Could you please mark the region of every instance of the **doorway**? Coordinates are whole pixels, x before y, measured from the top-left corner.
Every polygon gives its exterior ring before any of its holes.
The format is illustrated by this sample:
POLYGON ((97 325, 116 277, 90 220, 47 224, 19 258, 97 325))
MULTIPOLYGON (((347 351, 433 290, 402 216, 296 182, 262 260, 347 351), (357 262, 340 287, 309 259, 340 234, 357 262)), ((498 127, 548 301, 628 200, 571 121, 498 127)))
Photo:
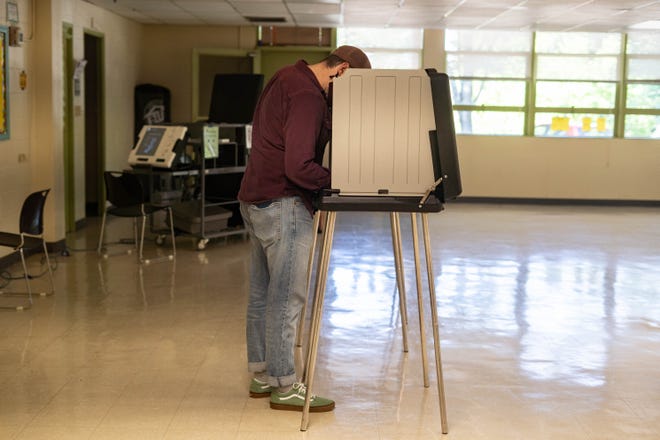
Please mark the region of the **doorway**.
POLYGON ((104 140, 104 97, 103 93, 104 75, 104 66, 103 62, 104 44, 103 36, 86 30, 84 36, 84 57, 86 61, 84 80, 85 136, 85 217, 97 217, 101 215, 104 199, 104 186, 102 177, 104 168, 105 149, 104 140))
POLYGON ((62 30, 63 68, 63 150, 65 217, 65 229, 67 233, 75 231, 75 178, 74 155, 74 120, 73 97, 73 85, 72 81, 74 68, 73 51, 73 25, 64 22, 62 30))

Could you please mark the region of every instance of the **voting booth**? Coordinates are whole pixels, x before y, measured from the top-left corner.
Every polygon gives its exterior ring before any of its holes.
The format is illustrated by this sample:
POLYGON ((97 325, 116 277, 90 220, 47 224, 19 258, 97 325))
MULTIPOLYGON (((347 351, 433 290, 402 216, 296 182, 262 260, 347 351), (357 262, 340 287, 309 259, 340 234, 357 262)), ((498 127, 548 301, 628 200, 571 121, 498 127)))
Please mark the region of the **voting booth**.
MULTIPOLYGON (((333 79, 333 127, 330 154, 332 176, 331 187, 319 201, 319 211, 327 212, 321 250, 318 256, 307 355, 303 380, 308 389, 301 422, 301 431, 307 430, 320 330, 322 311, 336 216, 340 211, 377 211, 390 213, 392 239, 404 350, 408 352, 406 300, 399 214, 410 213, 415 266, 424 387, 429 387, 428 366, 418 235, 417 216, 421 215, 428 284, 428 296, 432 325, 439 405, 442 433, 448 432, 441 357, 439 329, 427 214, 442 211, 445 202, 457 197, 462 191, 454 126, 449 77, 432 69, 417 70, 349 69, 341 77, 333 79)), ((311 285, 316 244, 314 240, 309 262, 308 281, 311 285)), ((318 227, 319 217, 317 213, 314 228, 318 227)))
POLYGON ((332 185, 333 192, 340 195, 369 196, 422 196, 435 181, 442 178, 442 192, 438 193, 440 200, 453 199, 461 193, 461 187, 450 94, 449 80, 446 74, 422 70, 349 69, 345 74, 333 81, 333 126, 331 150, 332 185))

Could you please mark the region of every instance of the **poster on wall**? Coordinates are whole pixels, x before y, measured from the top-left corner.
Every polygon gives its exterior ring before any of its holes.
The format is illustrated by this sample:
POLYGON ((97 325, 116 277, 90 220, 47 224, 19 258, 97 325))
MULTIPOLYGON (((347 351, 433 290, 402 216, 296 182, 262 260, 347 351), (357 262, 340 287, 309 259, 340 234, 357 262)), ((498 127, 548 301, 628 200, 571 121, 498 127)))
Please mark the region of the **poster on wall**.
POLYGON ((8 28, 0 25, 0 140, 9 138, 9 106, 8 83, 8 28))

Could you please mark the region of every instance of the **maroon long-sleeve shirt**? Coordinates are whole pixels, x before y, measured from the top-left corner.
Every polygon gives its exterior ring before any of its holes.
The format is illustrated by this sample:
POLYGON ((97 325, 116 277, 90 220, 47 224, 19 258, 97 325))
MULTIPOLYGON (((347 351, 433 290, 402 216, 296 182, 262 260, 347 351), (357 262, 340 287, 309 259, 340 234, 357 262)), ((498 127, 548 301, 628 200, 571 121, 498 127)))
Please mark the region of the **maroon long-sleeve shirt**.
POLYGON ((238 196, 239 201, 250 203, 260 203, 283 197, 300 196, 311 213, 313 192, 330 186, 330 171, 321 165, 325 146, 330 139, 331 129, 331 116, 327 98, 321 86, 305 61, 299 60, 296 64, 282 68, 272 78, 263 90, 254 112, 251 152, 238 196))

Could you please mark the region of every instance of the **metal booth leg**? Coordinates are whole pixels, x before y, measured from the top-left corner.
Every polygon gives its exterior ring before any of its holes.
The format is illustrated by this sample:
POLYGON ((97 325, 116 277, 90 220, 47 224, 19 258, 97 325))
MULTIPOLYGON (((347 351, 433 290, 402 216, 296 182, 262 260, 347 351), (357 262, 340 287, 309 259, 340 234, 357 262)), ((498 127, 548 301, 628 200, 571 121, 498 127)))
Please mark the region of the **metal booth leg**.
MULTIPOLYGON (((308 263, 307 272, 306 294, 304 303, 301 312, 298 325, 296 341, 296 347, 302 347, 303 341, 304 325, 307 305, 312 274, 313 264, 316 250, 317 238, 320 220, 320 211, 317 211, 314 216, 312 230, 313 232, 313 236, 308 263)), ((304 375, 303 380, 304 382, 304 375)))
POLYGON ((420 264, 419 251, 418 230, 416 213, 411 213, 411 224, 413 244, 416 279, 418 310, 420 333, 420 345, 422 357, 423 379, 425 388, 429 388, 428 358, 426 348, 426 335, 424 321, 422 286, 420 264))
POLYGON ((328 211, 324 231, 324 235, 322 247, 317 269, 314 299, 313 301, 311 319, 309 342, 306 365, 306 371, 304 383, 307 391, 303 411, 301 423, 301 431, 306 431, 309 423, 309 416, 312 390, 318 346, 323 305, 328 269, 336 218, 336 212, 332 211, 328 211))
MULTIPOLYGON (((311 318, 309 341, 305 366, 304 383, 307 389, 305 402, 303 407, 300 431, 307 431, 309 423, 309 416, 313 382, 317 355, 325 291, 336 218, 336 212, 328 211, 325 223, 321 252, 318 260, 311 318)), ((442 369, 436 296, 435 292, 427 214, 422 212, 422 224, 429 289, 436 367, 438 393, 442 434, 448 434, 446 407, 442 369)), ((416 274, 421 343, 424 377, 424 386, 428 388, 428 364, 423 314, 423 304, 419 249, 418 230, 416 214, 412 212, 411 217, 416 274)), ((397 271, 397 282, 404 280, 401 260, 400 227, 398 216, 391 216, 392 231, 397 271)), ((401 295, 403 287, 399 286, 401 295)), ((311 260, 309 270, 311 274, 311 260)))
POLYGON ((399 214, 395 212, 391 212, 390 217, 395 264, 395 268, 399 301, 399 307, 401 320, 403 343, 403 351, 407 353, 409 351, 408 344, 408 318, 406 301, 405 284, 402 257, 401 235, 399 214))
POLYGON ((438 393, 441 422, 442 434, 448 434, 448 428, 444 384, 442 369, 441 353, 437 307, 436 297, 434 285, 434 279, 432 267, 432 261, 427 212, 421 214, 425 250, 431 312, 433 333, 438 393))

